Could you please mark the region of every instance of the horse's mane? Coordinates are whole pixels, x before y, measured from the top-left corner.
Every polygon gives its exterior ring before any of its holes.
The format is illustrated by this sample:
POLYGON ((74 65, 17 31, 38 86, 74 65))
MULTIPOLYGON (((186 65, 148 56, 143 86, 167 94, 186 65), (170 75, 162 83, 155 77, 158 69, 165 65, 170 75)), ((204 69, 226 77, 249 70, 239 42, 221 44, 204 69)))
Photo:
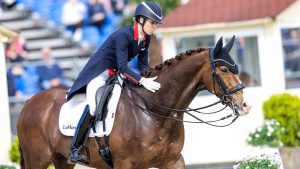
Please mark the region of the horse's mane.
POLYGON ((167 60, 162 63, 157 65, 153 68, 151 68, 147 70, 142 72, 141 75, 144 77, 154 76, 158 74, 163 68, 163 67, 171 65, 173 62, 177 60, 178 61, 187 56, 189 56, 197 53, 201 53, 201 52, 206 50, 209 48, 199 48, 197 49, 192 49, 185 52, 179 54, 174 57, 176 58, 172 58, 167 60))

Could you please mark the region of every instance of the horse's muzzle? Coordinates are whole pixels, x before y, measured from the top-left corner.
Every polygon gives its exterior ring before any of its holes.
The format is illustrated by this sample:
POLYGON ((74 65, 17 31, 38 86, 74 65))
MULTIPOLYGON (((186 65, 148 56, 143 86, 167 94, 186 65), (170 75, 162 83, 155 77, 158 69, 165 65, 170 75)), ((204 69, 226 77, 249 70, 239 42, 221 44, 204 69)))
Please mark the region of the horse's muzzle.
POLYGON ((239 114, 237 115, 244 116, 242 115, 246 115, 250 112, 251 106, 252 105, 250 105, 246 102, 244 102, 240 105, 236 105, 235 108, 235 112, 239 114))

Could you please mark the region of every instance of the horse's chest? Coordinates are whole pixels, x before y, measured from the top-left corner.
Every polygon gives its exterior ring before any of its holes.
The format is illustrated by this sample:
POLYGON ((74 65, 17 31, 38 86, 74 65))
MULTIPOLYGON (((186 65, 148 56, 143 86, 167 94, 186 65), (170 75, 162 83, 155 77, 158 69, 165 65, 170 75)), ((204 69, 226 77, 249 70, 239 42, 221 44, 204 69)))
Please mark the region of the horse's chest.
POLYGON ((145 144, 143 144, 143 146, 145 149, 153 154, 154 158, 165 158, 169 156, 172 156, 180 154, 181 151, 183 146, 183 134, 179 133, 174 135, 175 134, 170 134, 170 132, 167 133, 163 132, 157 132, 157 135, 156 135, 145 144))

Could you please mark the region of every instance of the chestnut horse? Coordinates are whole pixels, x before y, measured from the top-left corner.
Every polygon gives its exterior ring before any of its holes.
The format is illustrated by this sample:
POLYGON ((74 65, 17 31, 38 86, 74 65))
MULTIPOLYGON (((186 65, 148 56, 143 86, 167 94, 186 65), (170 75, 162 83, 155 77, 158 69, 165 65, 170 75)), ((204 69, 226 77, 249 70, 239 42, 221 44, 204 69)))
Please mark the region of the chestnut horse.
MULTIPOLYGON (((184 157, 180 154, 184 144, 184 124, 175 120, 162 118, 157 115, 183 120, 184 113, 170 110, 163 109, 143 100, 129 88, 125 85, 119 101, 113 129, 109 136, 109 145, 115 169, 146 169, 152 167, 164 169, 185 169, 184 157), (136 104, 156 114, 147 113, 139 108, 136 104)), ((136 86, 134 88, 137 93, 162 106, 177 109, 185 110, 199 91, 206 90, 223 99, 224 103, 229 105, 238 115, 243 115, 248 113, 250 107, 243 101, 243 87, 236 73, 234 73, 226 66, 216 65, 214 58, 225 53, 229 56, 229 52, 233 44, 233 40, 223 47, 221 38, 214 49, 202 49, 192 50, 185 52, 147 72, 143 76, 149 77, 158 76, 157 80, 162 86, 159 91, 153 93, 146 90, 142 87, 136 86)), ((27 101, 20 114, 17 125, 17 129, 19 140, 19 149, 21 156, 21 169, 46 169, 49 164, 53 163, 56 169, 73 169, 74 165, 67 163, 72 137, 62 135, 59 130, 58 119, 61 106, 65 103, 65 99, 66 89, 59 88, 55 88, 40 92, 27 101)), ((89 138, 87 144, 90 154, 90 162, 89 167, 100 169, 109 169, 111 168, 99 155, 98 150, 99 148, 94 138, 89 138)))

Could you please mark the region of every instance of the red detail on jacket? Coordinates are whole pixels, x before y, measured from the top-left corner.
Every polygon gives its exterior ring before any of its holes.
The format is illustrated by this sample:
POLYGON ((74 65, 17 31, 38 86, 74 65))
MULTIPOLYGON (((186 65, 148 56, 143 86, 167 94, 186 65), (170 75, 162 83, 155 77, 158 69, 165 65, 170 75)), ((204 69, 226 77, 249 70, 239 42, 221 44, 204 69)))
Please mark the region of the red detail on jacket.
POLYGON ((132 82, 136 84, 139 84, 139 81, 135 79, 131 76, 125 73, 124 76, 130 80, 132 82))
POLYGON ((116 74, 117 72, 117 71, 111 68, 109 68, 108 71, 109 78, 110 77, 116 74))
POLYGON ((135 23, 134 26, 134 40, 138 40, 138 23, 135 23))
MULTIPOLYGON (((138 27, 138 23, 135 23, 134 26, 134 40, 136 40, 137 41, 139 37, 138 27)), ((144 45, 144 47, 146 43, 145 39, 146 41, 146 34, 143 38, 144 45)))

